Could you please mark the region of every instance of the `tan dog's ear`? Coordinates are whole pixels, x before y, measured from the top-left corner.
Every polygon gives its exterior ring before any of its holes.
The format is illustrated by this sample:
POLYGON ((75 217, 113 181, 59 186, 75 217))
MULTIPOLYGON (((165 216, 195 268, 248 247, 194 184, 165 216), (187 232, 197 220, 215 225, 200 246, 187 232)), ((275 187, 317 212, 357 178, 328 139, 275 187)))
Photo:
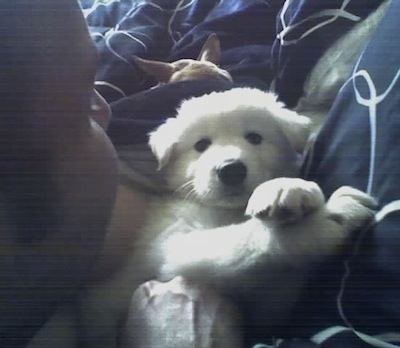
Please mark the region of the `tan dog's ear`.
POLYGON ((158 170, 162 169, 167 164, 170 159, 175 145, 177 141, 176 130, 176 119, 170 117, 165 123, 160 126, 154 131, 149 134, 149 145, 158 162, 158 170))
POLYGON ((286 136, 289 142, 295 150, 297 152, 301 154, 305 149, 308 140, 311 134, 312 128, 312 124, 311 120, 307 117, 301 115, 294 111, 284 108, 282 108, 276 118, 283 132, 286 136))
POLYGON ((203 46, 199 55, 197 59, 199 61, 208 61, 218 65, 220 61, 221 51, 220 46, 220 42, 216 34, 211 34, 207 39, 203 46))
POLYGON ((141 69, 149 75, 154 77, 158 82, 163 82, 165 83, 169 81, 171 77, 175 70, 171 63, 162 62, 160 61, 148 60, 134 56, 133 57, 134 62, 139 66, 140 70, 141 69))

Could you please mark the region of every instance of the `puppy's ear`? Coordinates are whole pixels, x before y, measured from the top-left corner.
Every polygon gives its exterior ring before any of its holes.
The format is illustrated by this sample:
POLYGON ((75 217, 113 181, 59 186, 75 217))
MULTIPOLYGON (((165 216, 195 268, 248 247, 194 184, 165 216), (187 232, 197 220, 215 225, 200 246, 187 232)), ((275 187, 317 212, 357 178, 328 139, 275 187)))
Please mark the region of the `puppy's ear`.
POLYGON ((163 83, 169 82, 171 77, 174 72, 174 69, 171 63, 161 62, 162 61, 147 60, 133 55, 133 59, 139 68, 149 75, 155 78, 159 82, 165 82, 163 83))
POLYGON ((279 115, 275 115, 278 122, 283 132, 286 136, 289 142, 295 150, 296 152, 301 153, 303 152, 306 146, 308 140, 311 134, 312 128, 312 124, 311 120, 307 117, 301 115, 294 111, 284 108, 279 111, 279 115))
POLYGON ((207 39, 203 46, 199 55, 197 59, 199 61, 208 61, 218 65, 220 61, 221 51, 220 46, 220 42, 216 34, 211 34, 207 39))
POLYGON ((176 119, 170 118, 165 123, 160 126, 154 131, 149 134, 149 145, 158 162, 158 170, 162 169, 167 164, 170 159, 175 145, 177 141, 176 133, 177 132, 173 130, 176 128, 176 119))

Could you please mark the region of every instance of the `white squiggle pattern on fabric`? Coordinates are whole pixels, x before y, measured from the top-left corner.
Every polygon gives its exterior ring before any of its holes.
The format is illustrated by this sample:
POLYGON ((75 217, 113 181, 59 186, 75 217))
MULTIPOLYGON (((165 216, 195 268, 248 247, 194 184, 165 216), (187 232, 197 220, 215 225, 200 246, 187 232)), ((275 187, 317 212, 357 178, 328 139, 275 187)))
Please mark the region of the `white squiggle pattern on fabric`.
POLYGON ((378 94, 376 87, 370 74, 365 70, 358 70, 359 63, 362 58, 362 54, 355 68, 355 72, 351 78, 357 102, 361 105, 367 107, 369 111, 370 129, 370 153, 369 176, 366 192, 371 195, 372 191, 375 171, 376 139, 377 105, 383 101, 392 90, 400 75, 400 68, 397 72, 387 89, 379 95, 378 94), (362 96, 356 85, 356 80, 361 77, 367 85, 369 92, 369 99, 362 96))
POLYGON ((96 0, 90 8, 84 9, 83 10, 84 17, 86 18, 98 8, 98 7, 103 6, 108 6, 112 4, 112 3, 119 2, 119 0, 96 0))
POLYGON ((283 29, 277 34, 277 38, 280 42, 282 46, 294 45, 317 30, 335 21, 339 18, 345 18, 351 21, 357 22, 361 18, 345 10, 346 7, 351 0, 344 0, 340 8, 338 9, 329 9, 321 11, 310 16, 296 23, 289 25, 286 24, 285 17, 291 2, 291 0, 286 0, 284 4, 281 12, 280 17, 281 24, 283 29), (319 18, 323 18, 325 17, 330 17, 330 18, 319 23, 301 34, 298 38, 291 40, 286 40, 285 37, 295 29, 301 25, 313 19, 319 18))
POLYGON ((156 9, 162 12, 167 12, 166 10, 157 4, 151 1, 141 0, 143 1, 138 1, 120 20, 116 27, 119 27, 119 24, 125 20, 133 16, 135 13, 139 8, 144 6, 147 5, 156 9))
MULTIPOLYGON (((378 104, 385 100, 385 99, 393 89, 400 76, 400 69, 397 70, 387 88, 380 94, 379 93, 372 77, 367 70, 363 69, 358 70, 364 54, 362 54, 359 59, 354 70, 353 74, 349 80, 353 83, 353 88, 356 100, 359 104, 368 108, 370 129, 370 148, 369 171, 366 193, 372 194, 375 171, 376 148, 377 132, 377 125, 378 119, 377 108, 378 104), (357 82, 360 78, 366 85, 369 93, 368 97, 362 96, 360 91, 357 87, 357 82)), ((350 259, 344 261, 344 274, 342 278, 340 289, 337 298, 337 308, 340 315, 346 326, 352 330, 358 337, 372 346, 386 348, 398 348, 399 346, 388 341, 386 336, 370 336, 355 330, 350 321, 348 320, 344 311, 342 300, 346 289, 346 284, 351 274, 350 259)), ((374 223, 378 223, 384 219, 390 214, 400 210, 400 200, 395 200, 382 207, 380 211, 376 214, 374 223)), ((355 244, 352 254, 353 256, 357 255, 362 241, 372 226, 370 226, 361 232, 355 244)), ((397 333, 391 333, 392 337, 400 337, 397 333)))
POLYGON ((395 200, 397 201, 393 201, 383 207, 376 215, 376 221, 379 222, 383 220, 386 216, 396 211, 400 211, 400 200, 395 200))
MULTIPOLYGON (((173 26, 177 18, 178 13, 182 11, 187 11, 195 2, 195 0, 178 0, 172 9, 164 7, 156 1, 148 0, 137 0, 132 2, 132 7, 107 31, 105 33, 92 31, 91 36, 94 41, 103 40, 109 52, 118 59, 130 66, 134 65, 129 56, 123 55, 119 46, 120 42, 121 36, 125 37, 127 40, 132 42, 132 45, 140 45, 146 53, 148 49, 143 39, 146 37, 151 40, 145 33, 139 32, 134 32, 131 27, 129 31, 127 30, 121 29, 123 23, 133 17, 142 6, 149 6, 163 13, 168 21, 167 30, 173 42, 176 42, 175 38, 176 34, 173 29, 173 26)), ((102 6, 106 7, 118 2, 121 0, 95 0, 91 7, 83 10, 84 16, 86 19, 100 7, 102 6)), ((114 85, 111 86, 120 93, 125 94, 122 89, 114 85)))
POLYGON ((95 39, 100 40, 104 39, 104 35, 99 32, 92 32, 94 33, 90 33, 91 38, 95 41, 97 40, 95 39))
MULTIPOLYGON (((394 343, 400 342, 400 333, 386 333, 379 335, 371 336, 356 330, 348 319, 344 311, 343 304, 343 299, 346 288, 346 284, 351 274, 350 261, 351 257, 344 261, 344 274, 341 281, 340 288, 336 301, 338 313, 346 326, 332 327, 322 331, 313 336, 312 340, 316 343, 320 344, 329 339, 338 333, 345 331, 350 331, 352 332, 365 342, 374 347, 385 348, 399 348, 400 346, 394 343)), ((352 257, 358 254, 361 244, 365 237, 365 236, 375 224, 380 222, 390 214, 400 210, 400 200, 396 200, 386 205, 377 213, 373 222, 362 231, 358 237, 352 252, 352 257)))
POLYGON ((126 36, 132 40, 138 43, 147 51, 147 48, 144 42, 142 41, 137 37, 126 31, 122 30, 118 30, 117 28, 113 28, 106 33, 105 38, 106 45, 110 52, 117 57, 129 65, 131 65, 131 64, 128 60, 118 53, 117 49, 112 48, 112 41, 117 35, 121 35, 126 36))
MULTIPOLYGON (((133 63, 130 60, 122 55, 118 44, 120 41, 116 39, 125 36, 128 40, 132 41, 132 45, 139 44, 147 53, 147 47, 144 41, 139 39, 147 36, 143 33, 137 34, 131 31, 121 29, 121 24, 128 19, 134 16, 139 9, 144 6, 150 6, 162 12, 169 12, 155 2, 150 0, 138 0, 136 1, 132 1, 132 8, 118 20, 118 22, 106 32, 104 34, 100 32, 91 32, 91 36, 93 40, 104 40, 106 46, 110 53, 131 67, 133 63)), ((96 0, 91 7, 87 9, 82 9, 86 20, 89 15, 97 10, 101 6, 109 6, 121 0, 96 0)), ((123 96, 127 94, 119 87, 105 81, 96 81, 96 85, 106 85, 115 90, 123 96)))
MULTIPOLYGON (((339 291, 336 300, 337 311, 343 321, 344 326, 329 327, 314 335, 311 339, 314 343, 321 344, 338 334, 345 332, 351 332, 371 347, 390 348, 400 348, 400 332, 390 332, 374 336, 358 331, 353 327, 352 322, 348 319, 344 309, 343 298, 346 291, 347 284, 352 273, 351 263, 352 259, 358 255, 362 242, 373 226, 382 221, 390 215, 396 212, 400 212, 400 199, 385 204, 376 215, 371 225, 360 231, 351 254, 343 263, 344 271, 341 281, 339 291)), ((357 103, 362 107, 367 108, 370 131, 370 141, 369 170, 366 191, 371 195, 374 190, 374 177, 376 173, 376 162, 377 126, 379 123, 379 118, 378 105, 386 99, 390 93, 394 93, 395 84, 400 80, 400 69, 393 71, 392 77, 387 86, 379 87, 374 78, 367 70, 360 68, 360 63, 363 57, 363 52, 355 65, 352 75, 344 85, 351 83, 357 103), (362 91, 360 87, 362 83, 365 89, 362 91)), ((308 33, 304 33, 299 39, 291 41, 281 42, 287 45, 295 43, 301 40, 308 33)), ((292 28, 285 27, 284 10, 281 19, 283 28, 286 29, 285 34, 292 28)), ((285 11, 288 11, 289 1, 285 1, 285 11)), ((329 24, 325 22, 319 26, 329 24)), ((315 26, 309 30, 316 30, 315 26)), ((294 25, 301 25, 298 22, 294 25)))
MULTIPOLYGON (((400 333, 386 333, 379 335, 372 336, 356 330, 348 319, 344 311, 343 304, 343 299, 346 288, 346 284, 351 274, 351 270, 350 265, 351 257, 344 261, 344 273, 340 285, 340 289, 336 301, 338 313, 346 326, 342 326, 330 327, 314 335, 311 339, 314 343, 321 344, 337 334, 344 331, 348 331, 352 332, 362 340, 373 347, 386 348, 400 348, 396 343, 400 341, 400 333)), ((358 254, 361 244, 365 237, 365 236, 375 224, 380 222, 390 214, 400 210, 400 200, 396 200, 386 205, 376 214, 375 219, 370 225, 365 227, 358 237, 353 249, 351 256, 354 256, 358 254)))
MULTIPOLYGON (((119 0, 95 0, 91 7, 90 8, 86 8, 82 10, 85 18, 87 19, 87 17, 97 10, 100 6, 104 6, 106 7, 112 5, 113 3, 117 3, 121 1, 119 0)), ((145 5, 149 5, 159 9, 162 10, 162 7, 150 0, 135 0, 137 1, 132 1, 132 7, 130 11, 122 18, 122 20, 128 17, 129 19, 130 14, 135 11, 139 8, 145 5)))
POLYGON ((174 33, 172 27, 178 12, 182 11, 190 7, 195 1, 196 0, 188 0, 190 1, 186 4, 184 4, 185 0, 181 0, 177 5, 172 14, 168 22, 168 32, 170 36, 174 43, 176 43, 176 41, 174 37, 174 33))
POLYGON ((397 342, 399 341, 399 335, 396 333, 389 333, 381 335, 371 336, 350 328, 342 326, 334 326, 336 327, 331 327, 320 332, 313 336, 312 335, 311 341, 319 345, 323 343, 334 336, 343 332, 352 332, 362 340, 367 343, 373 347, 386 348, 398 348, 399 346, 391 343, 392 341, 397 342))
POLYGON ((121 94, 122 97, 126 97, 126 95, 124 91, 115 85, 110 83, 106 81, 98 81, 100 80, 94 82, 95 86, 106 86, 121 94))

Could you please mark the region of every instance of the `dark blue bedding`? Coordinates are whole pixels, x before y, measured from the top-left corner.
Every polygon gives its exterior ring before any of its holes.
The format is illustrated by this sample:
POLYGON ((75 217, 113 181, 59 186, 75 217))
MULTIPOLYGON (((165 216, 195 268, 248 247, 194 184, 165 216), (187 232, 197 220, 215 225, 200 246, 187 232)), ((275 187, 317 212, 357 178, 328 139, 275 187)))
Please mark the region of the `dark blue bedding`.
POLYGON ((184 98, 216 90, 215 82, 202 82, 170 85, 157 92, 147 90, 156 83, 143 74, 134 64, 132 56, 137 55, 144 58, 171 61, 183 58, 197 58, 202 45, 211 33, 216 33, 220 39, 222 48, 221 66, 229 71, 235 80, 235 85, 249 85, 267 89, 272 78, 270 71, 270 56, 271 46, 275 36, 275 26, 266 24, 273 24, 282 1, 244 0, 193 0, 189 1, 173 0, 134 1, 129 0, 81 0, 92 37, 99 51, 99 68, 96 79, 96 87, 111 105, 113 112, 113 118, 109 130, 109 134, 115 144, 140 143, 147 141, 146 134, 174 111, 178 103, 184 98), (169 100, 168 104, 152 102, 157 100, 169 100), (130 135, 126 137, 128 127, 130 135))
MULTIPOLYGON (((136 68, 131 58, 133 54, 147 58, 171 61, 181 58, 196 58, 202 44, 211 32, 217 33, 222 43, 222 67, 230 71, 237 85, 248 85, 268 89, 272 83, 280 98, 290 106, 295 105, 302 92, 302 85, 311 68, 331 42, 339 37, 378 6, 384 0, 303 0, 299 1, 267 0, 142 0, 81 0, 92 35, 98 49, 100 58, 96 86, 110 103, 114 114, 108 133, 115 144, 146 143, 148 132, 173 114, 176 107, 182 99, 216 90, 231 89, 232 85, 216 81, 190 81, 148 90, 154 83, 136 68)), ((314 147, 304 176, 319 183, 327 195, 342 185, 352 185, 375 196, 381 205, 380 220, 374 229, 356 234, 347 257, 332 258, 316 272, 286 327, 282 328, 281 337, 288 337, 279 347, 321 347, 325 348, 394 347, 400 343, 400 226, 400 143, 399 138, 400 90, 400 49, 397 30, 400 13, 400 1, 393 0, 389 11, 361 57, 353 74, 338 95, 314 147), (388 333, 385 337, 373 336, 388 333)), ((269 343, 268 336, 259 340, 269 343)))

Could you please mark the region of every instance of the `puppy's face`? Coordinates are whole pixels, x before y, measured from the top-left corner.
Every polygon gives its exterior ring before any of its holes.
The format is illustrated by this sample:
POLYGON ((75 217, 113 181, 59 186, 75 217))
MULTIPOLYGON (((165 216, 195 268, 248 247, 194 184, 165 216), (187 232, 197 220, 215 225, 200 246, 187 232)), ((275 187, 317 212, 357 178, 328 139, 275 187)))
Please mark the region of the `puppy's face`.
POLYGON ((307 135, 308 120, 295 114, 302 121, 295 127, 296 121, 283 114, 292 112, 282 108, 272 95, 256 90, 239 88, 230 91, 215 93, 184 102, 179 110, 176 118, 170 119, 150 136, 150 145, 159 161, 160 167, 164 170, 169 187, 184 198, 201 201, 202 203, 215 206, 238 207, 244 206, 255 188, 266 180, 281 176, 292 176, 297 173, 299 149, 295 142, 300 139, 289 139, 292 133, 301 134, 302 149, 307 135), (262 107, 252 104, 252 97, 264 97, 264 102, 273 102, 278 110, 269 110, 263 104, 262 107), (281 113, 278 117, 272 112, 281 113))

